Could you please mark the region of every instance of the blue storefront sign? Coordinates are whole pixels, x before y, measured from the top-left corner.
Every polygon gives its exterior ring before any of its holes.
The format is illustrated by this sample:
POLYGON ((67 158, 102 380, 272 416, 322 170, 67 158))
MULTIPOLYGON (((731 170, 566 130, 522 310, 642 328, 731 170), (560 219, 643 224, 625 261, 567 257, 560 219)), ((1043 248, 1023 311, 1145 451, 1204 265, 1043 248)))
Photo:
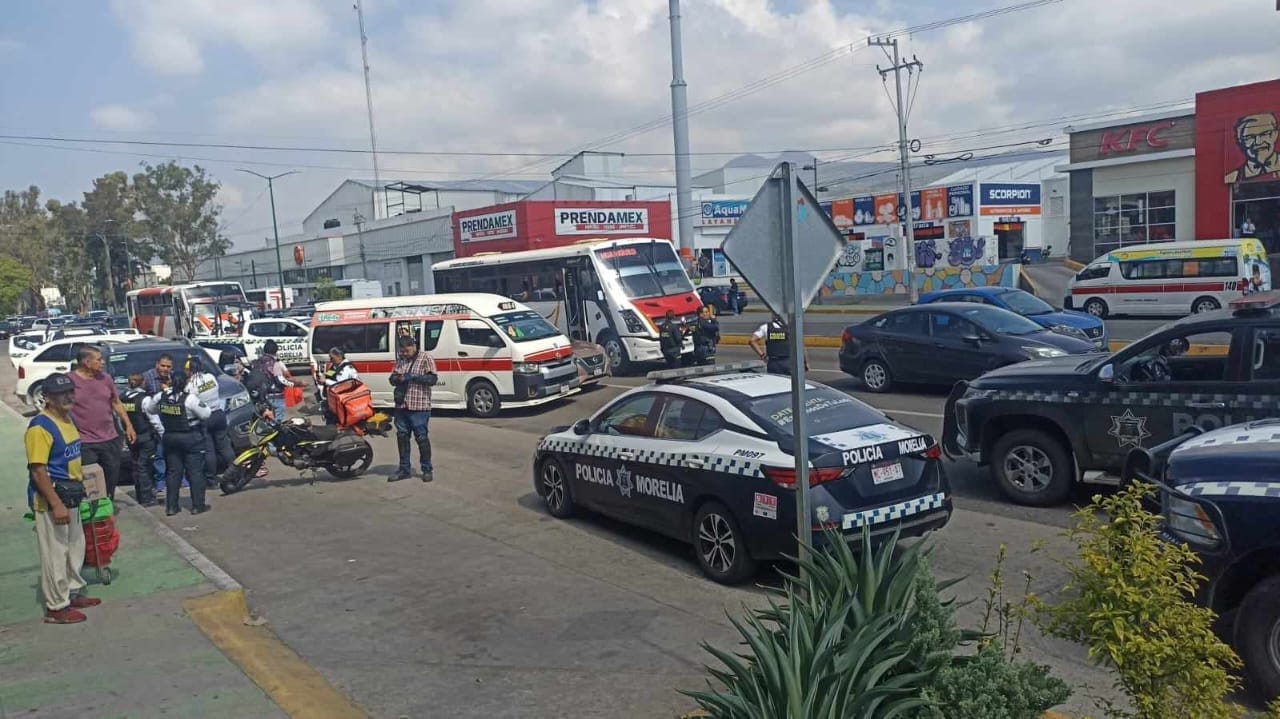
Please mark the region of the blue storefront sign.
POLYGON ((701 214, 698 224, 702 226, 718 226, 734 225, 745 212, 750 204, 750 200, 714 200, 712 201, 702 201, 701 206, 701 214))
POLYGON ((947 217, 952 218, 973 216, 974 210, 973 185, 968 184, 947 187, 947 217))
POLYGON ((985 183, 980 183, 980 189, 981 205, 986 206, 1039 206, 1041 202, 1041 187, 1039 183, 985 183))

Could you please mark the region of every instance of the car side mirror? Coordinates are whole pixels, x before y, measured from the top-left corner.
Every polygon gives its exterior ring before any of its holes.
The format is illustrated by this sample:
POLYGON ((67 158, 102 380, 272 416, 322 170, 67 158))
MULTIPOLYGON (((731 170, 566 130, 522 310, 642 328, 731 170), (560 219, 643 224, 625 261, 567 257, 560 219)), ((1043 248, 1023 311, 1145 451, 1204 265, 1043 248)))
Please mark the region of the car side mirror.
POLYGON ((590 433, 590 421, 587 419, 580 419, 571 427, 573 434, 581 436, 586 435, 590 433))
POLYGON ((980 346, 983 340, 983 338, 979 335, 974 334, 970 335, 967 335, 962 338, 964 342, 971 344, 975 346, 980 346))
POLYGON ((489 338, 489 346, 495 348, 501 348, 505 347, 505 343, 501 336, 497 335, 490 335, 489 338))
POLYGON ((597 301, 604 301, 605 299, 603 290, 597 290, 596 297, 597 301))
POLYGON ((1106 382, 1114 382, 1115 378, 1115 372, 1114 365, 1110 364, 1106 364, 1099 370, 1098 377, 1099 381, 1106 382))

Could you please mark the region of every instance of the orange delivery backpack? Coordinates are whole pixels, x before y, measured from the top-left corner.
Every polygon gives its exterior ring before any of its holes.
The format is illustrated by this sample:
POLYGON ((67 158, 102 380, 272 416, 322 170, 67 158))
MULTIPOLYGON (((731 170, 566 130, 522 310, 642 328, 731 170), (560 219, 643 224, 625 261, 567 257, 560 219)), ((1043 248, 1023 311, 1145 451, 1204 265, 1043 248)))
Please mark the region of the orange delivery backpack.
POLYGON ((358 379, 351 379, 336 384, 327 389, 327 401, 330 412, 336 417, 338 426, 343 427, 352 427, 374 416, 374 409, 370 389, 358 379))

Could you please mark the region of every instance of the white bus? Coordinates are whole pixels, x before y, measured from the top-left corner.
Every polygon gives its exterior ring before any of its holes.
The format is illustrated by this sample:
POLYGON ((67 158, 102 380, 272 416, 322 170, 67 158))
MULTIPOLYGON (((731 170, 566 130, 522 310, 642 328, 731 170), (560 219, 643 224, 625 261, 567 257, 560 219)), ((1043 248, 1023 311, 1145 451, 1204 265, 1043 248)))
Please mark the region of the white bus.
POLYGON ((1271 279, 1266 250, 1259 240, 1250 238, 1155 243, 1118 249, 1096 259, 1079 272, 1070 283, 1063 305, 1069 309, 1079 309, 1099 317, 1128 314, 1178 316, 1220 309, 1243 294, 1271 290, 1271 279))
POLYGON ((248 303, 245 294, 239 282, 221 281, 207 281, 187 284, 154 287, 131 291, 126 294, 130 325, 142 333, 167 338, 200 338, 224 333, 227 323, 233 320, 227 308, 243 309, 248 303))
POLYGON ((479 417, 494 417, 501 409, 535 406, 580 392, 581 383, 570 340, 531 308, 501 296, 478 293, 463 293, 324 302, 317 305, 311 328, 311 355, 314 372, 322 367, 331 349, 342 348, 369 388, 375 405, 392 407, 394 389, 389 379, 396 360, 396 337, 409 335, 434 358, 438 382, 432 389, 432 408, 465 409, 479 417))
MULTIPOLYGON (((482 255, 436 263, 433 267, 436 289, 447 292, 486 292, 503 295, 524 303, 541 314, 571 339, 593 341, 603 346, 614 373, 625 373, 634 362, 661 361, 657 327, 671 310, 682 324, 693 323, 701 302, 670 240, 640 238, 617 240, 589 240, 565 247, 482 255)), ((692 353, 692 339, 686 336, 682 353, 692 353)))

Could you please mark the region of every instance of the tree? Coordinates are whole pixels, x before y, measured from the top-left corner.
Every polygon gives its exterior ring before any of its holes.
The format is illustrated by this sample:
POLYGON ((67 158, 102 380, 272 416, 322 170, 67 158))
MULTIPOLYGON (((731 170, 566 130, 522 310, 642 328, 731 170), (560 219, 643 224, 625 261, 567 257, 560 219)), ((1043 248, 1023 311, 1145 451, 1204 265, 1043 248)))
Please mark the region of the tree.
POLYGON ((93 181, 93 190, 85 193, 82 205, 86 216, 87 231, 104 239, 91 239, 87 249, 99 266, 104 266, 105 256, 104 240, 110 247, 111 275, 115 281, 114 298, 116 306, 123 305, 125 292, 133 287, 129 283, 130 278, 137 275, 154 253, 145 229, 135 218, 137 207, 135 191, 128 175, 121 170, 101 176, 93 181))
POLYGON ((101 260, 102 242, 89 232, 86 212, 74 203, 63 203, 50 199, 46 204, 50 250, 45 260, 53 268, 56 283, 64 296, 69 310, 81 312, 108 305, 110 290, 106 282, 105 262, 101 260), (94 243, 98 246, 98 253, 90 251, 94 243))
POLYGON ((32 283, 31 270, 11 256, 0 255, 0 313, 7 314, 12 314, 18 311, 18 305, 20 300, 30 289, 32 283))
POLYGON ((218 219, 222 208, 214 201, 221 184, 210 178, 201 166, 188 168, 171 161, 160 165, 144 165, 144 171, 133 176, 134 194, 140 223, 159 257, 188 280, 193 280, 200 262, 224 255, 231 244, 218 234, 218 219))
POLYGON ((330 277, 325 275, 318 278, 315 283, 314 294, 316 301, 328 301, 344 299, 346 294, 341 288, 337 287, 335 281, 330 277))

